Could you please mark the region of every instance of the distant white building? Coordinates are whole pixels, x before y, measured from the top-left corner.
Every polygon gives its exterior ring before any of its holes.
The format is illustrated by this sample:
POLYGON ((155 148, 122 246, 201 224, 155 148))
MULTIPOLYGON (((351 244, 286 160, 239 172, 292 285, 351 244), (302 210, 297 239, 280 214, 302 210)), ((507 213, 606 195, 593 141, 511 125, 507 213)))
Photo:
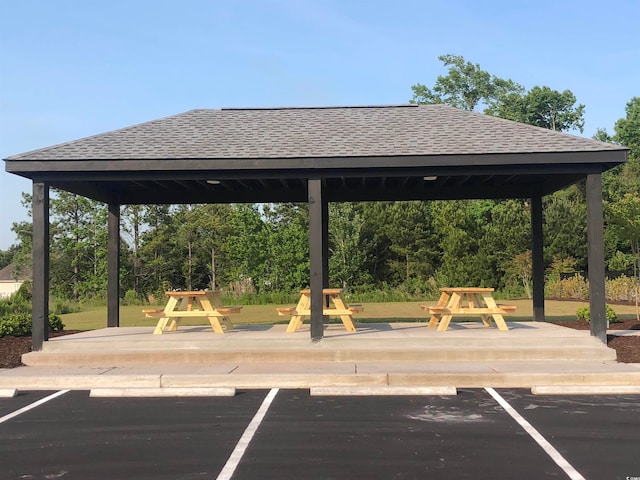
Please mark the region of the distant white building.
POLYGON ((22 269, 18 274, 15 270, 15 264, 11 264, 0 270, 0 298, 6 298, 17 292, 20 287, 25 281, 31 279, 31 268, 27 267, 22 269))

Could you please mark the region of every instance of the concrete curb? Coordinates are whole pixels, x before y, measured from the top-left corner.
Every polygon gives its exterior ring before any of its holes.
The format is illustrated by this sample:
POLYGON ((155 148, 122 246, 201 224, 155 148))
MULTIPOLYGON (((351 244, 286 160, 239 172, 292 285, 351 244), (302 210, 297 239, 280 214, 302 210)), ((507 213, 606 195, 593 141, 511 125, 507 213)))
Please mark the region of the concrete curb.
POLYGON ((531 388, 531 393, 537 395, 597 395, 601 394, 608 395, 640 394, 640 386, 636 385, 538 385, 531 388))
POLYGON ((378 387, 364 387, 357 386, 353 387, 310 387, 310 396, 372 396, 395 395, 457 395, 457 388, 452 386, 432 387, 417 387, 413 386, 403 387, 396 386, 378 387))
POLYGON ((0 398, 9 398, 17 396, 18 392, 17 389, 0 389, 0 398))
POLYGON ((223 396, 235 396, 236 389, 232 387, 213 387, 211 388, 99 388, 90 390, 90 397, 200 397, 223 396))

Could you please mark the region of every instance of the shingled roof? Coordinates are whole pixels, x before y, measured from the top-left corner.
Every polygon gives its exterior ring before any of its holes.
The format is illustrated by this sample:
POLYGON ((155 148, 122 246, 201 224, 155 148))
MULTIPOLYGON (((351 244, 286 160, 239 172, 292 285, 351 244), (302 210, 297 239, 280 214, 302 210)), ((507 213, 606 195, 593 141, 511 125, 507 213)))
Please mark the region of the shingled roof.
POLYGON ((404 105, 400 106, 298 108, 195 110, 70 142, 9 157, 8 160, 103 160, 148 159, 201 159, 296 158, 461 155, 548 152, 593 152, 619 150, 617 146, 441 105, 404 105))
POLYGON ((467 198, 523 198, 549 193, 582 179, 589 173, 599 173, 625 162, 627 150, 618 146, 440 105, 401 105, 395 106, 196 110, 5 158, 7 171, 29 178, 48 182, 51 186, 110 203, 195 203, 307 201, 307 178, 322 178, 327 197, 332 201, 388 200, 467 198))

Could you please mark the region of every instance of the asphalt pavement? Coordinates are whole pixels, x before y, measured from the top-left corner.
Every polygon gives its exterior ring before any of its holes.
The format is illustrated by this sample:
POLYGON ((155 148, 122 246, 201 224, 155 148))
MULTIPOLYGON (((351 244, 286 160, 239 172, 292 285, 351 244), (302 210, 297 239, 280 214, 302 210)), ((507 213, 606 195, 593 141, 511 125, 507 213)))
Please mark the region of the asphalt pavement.
POLYGON ((240 390, 230 397, 121 398, 94 398, 86 391, 27 391, 10 398, 0 398, 0 479, 241 479, 460 479, 465 478, 504 479, 580 478, 589 479, 640 479, 640 395, 535 395, 524 389, 458 389, 457 395, 311 396, 306 389, 272 390, 240 390))

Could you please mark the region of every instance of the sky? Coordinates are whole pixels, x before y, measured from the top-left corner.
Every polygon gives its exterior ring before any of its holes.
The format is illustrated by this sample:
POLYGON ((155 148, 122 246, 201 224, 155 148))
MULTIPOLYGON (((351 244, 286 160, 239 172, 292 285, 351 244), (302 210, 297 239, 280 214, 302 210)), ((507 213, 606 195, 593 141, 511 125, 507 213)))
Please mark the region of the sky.
MULTIPOLYGON (((584 133, 572 132, 589 138, 601 127, 612 133, 615 121, 625 116, 625 104, 640 93, 640 0, 508 0, 91 0, 0 0, 0 158, 200 108, 373 105, 406 104, 412 97, 411 86, 419 83, 432 87, 438 76, 448 73, 437 57, 446 54, 460 55, 497 77, 509 78, 529 89, 537 85, 561 91, 569 88, 586 108, 584 133)), ((15 222, 31 220, 22 203, 22 192, 31 192, 31 181, 4 171, 4 161, 0 170, 0 251, 17 242, 10 226, 15 222)))

